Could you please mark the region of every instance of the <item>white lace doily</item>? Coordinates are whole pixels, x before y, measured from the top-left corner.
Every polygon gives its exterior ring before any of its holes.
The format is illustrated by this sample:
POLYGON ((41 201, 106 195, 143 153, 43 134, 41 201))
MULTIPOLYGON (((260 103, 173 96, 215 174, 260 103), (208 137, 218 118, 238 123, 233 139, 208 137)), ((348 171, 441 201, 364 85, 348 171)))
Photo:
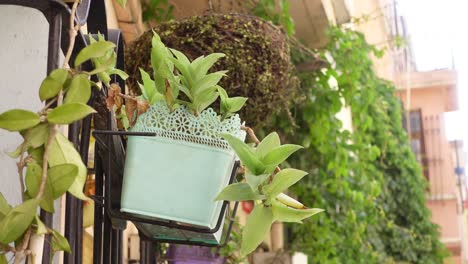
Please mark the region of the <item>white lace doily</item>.
POLYGON ((181 106, 171 113, 164 101, 155 104, 151 105, 147 112, 139 116, 137 121, 130 131, 143 132, 155 132, 157 137, 162 137, 180 141, 184 141, 206 145, 223 149, 230 149, 229 144, 225 140, 221 138, 220 133, 228 133, 233 135, 244 141, 246 135, 245 131, 241 130, 241 120, 237 114, 227 119, 221 121, 216 112, 211 107, 205 110, 198 116, 194 116, 185 106, 181 106))

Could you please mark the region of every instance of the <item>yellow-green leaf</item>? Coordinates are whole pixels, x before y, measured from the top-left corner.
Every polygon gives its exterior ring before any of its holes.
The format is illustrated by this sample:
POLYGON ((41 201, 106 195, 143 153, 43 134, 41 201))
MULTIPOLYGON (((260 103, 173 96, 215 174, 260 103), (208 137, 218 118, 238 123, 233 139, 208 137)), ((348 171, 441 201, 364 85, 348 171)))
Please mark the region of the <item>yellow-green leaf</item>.
POLYGON ((1 220, 8 214, 11 209, 11 207, 8 203, 6 199, 4 197, 2 193, 0 193, 0 220, 1 220))
POLYGON ((24 135, 24 148, 27 149, 30 147, 35 148, 37 148, 41 146, 46 143, 48 138, 49 132, 49 128, 48 124, 44 123, 42 123, 30 129, 28 129, 24 135))
POLYGON ((258 158, 255 154, 252 148, 236 137, 226 133, 220 134, 230 145, 236 153, 242 162, 253 174, 258 175, 262 174, 265 168, 262 162, 258 158))
POLYGON ((274 219, 271 207, 266 207, 262 204, 258 204, 260 205, 256 205, 251 213, 248 217, 244 228, 242 234, 241 255, 245 256, 255 250, 258 246, 265 238, 267 234, 270 230, 274 219))
POLYGON ((58 94, 63 87, 62 83, 61 83, 50 76, 49 76, 45 78, 41 84, 39 91, 39 97, 41 101, 43 101, 54 97, 58 95, 58 94))
POLYGON ((60 251, 64 251, 70 254, 71 250, 70 246, 66 238, 61 235, 58 231, 54 230, 52 230, 52 247, 54 252, 60 251))
POLYGON ((245 178, 247 183, 249 184, 253 191, 257 191, 259 185, 263 183, 270 175, 271 174, 253 175, 249 173, 246 173, 245 178))
MULTIPOLYGON (((269 168, 273 168, 277 166, 283 162, 292 154, 303 147, 299 145, 287 144, 285 144, 277 147, 267 153, 261 160, 265 165, 271 167, 269 168)), ((270 173, 273 171, 265 171, 265 173, 270 173)))
POLYGON ((6 257, 4 254, 0 254, 0 264, 8 264, 6 257))
POLYGON ((279 194, 297 182, 301 179, 308 174, 307 172, 291 168, 284 169, 276 174, 271 183, 264 187, 264 191, 265 195, 269 198, 275 198, 279 194))
POLYGON ((100 42, 95 42, 84 48, 79 52, 75 60, 75 67, 77 67, 87 60, 94 58, 98 58, 103 56, 106 55, 107 51, 111 50, 111 49, 115 48, 115 44, 109 41, 98 41, 100 42))
POLYGON ((83 194, 83 189, 86 179, 87 173, 87 169, 82 160, 80 155, 74 147, 73 145, 63 134, 59 133, 55 138, 52 143, 49 158, 49 166, 52 167, 59 165, 68 163, 76 165, 78 168, 78 174, 73 183, 68 190, 69 193, 80 199, 85 200, 90 200, 83 194))
POLYGON ((81 103, 86 104, 88 101, 91 95, 91 83, 87 76, 84 74, 75 75, 70 84, 70 87, 67 92, 66 95, 64 102, 65 104, 74 103, 81 103))
POLYGON ((56 124, 69 124, 82 119, 88 115, 97 112, 93 108, 85 104, 81 103, 69 103, 57 107, 52 110, 48 115, 48 119, 49 123, 56 124))
POLYGON ((28 200, 12 209, 0 222, 0 230, 3 232, 0 232, 0 243, 4 244, 8 244, 14 241, 20 237, 25 231, 29 227, 33 220, 39 203, 36 199, 28 200))
POLYGON ((50 185, 53 199, 56 199, 66 192, 73 183, 75 179, 78 175, 78 168, 75 164, 67 163, 68 164, 63 164, 51 167, 48 171, 48 181, 50 181, 50 185))
POLYGON ((40 220, 40 219, 36 214, 35 218, 35 222, 37 226, 36 229, 36 234, 42 235, 40 234, 46 234, 48 233, 47 228, 44 223, 40 220))
POLYGON ((0 128, 5 129, 9 131, 19 131, 27 129, 35 126, 40 123, 40 118, 38 114, 30 111, 19 109, 13 109, 0 114, 0 128))
POLYGON ((272 210, 275 221, 290 222, 292 222, 301 223, 303 219, 310 217, 316 214, 324 211, 323 209, 313 208, 301 209, 297 209, 289 207, 281 203, 282 202, 273 201, 272 206, 272 210))
POLYGON ((245 183, 235 183, 229 185, 223 189, 219 195, 215 198, 215 200, 238 201, 256 200, 260 200, 264 199, 264 196, 256 193, 253 191, 249 184, 245 183))
MULTIPOLYGON (((26 174, 25 181, 27 189, 27 193, 29 197, 34 197, 38 194, 42 178, 42 167, 37 164, 38 163, 33 162, 28 164, 26 174)), ((50 182, 51 181, 47 180, 42 197, 40 201, 40 207, 46 211, 52 213, 54 212, 54 198, 50 186, 50 182)))
POLYGON ((60 68, 52 71, 49 75, 52 78, 58 82, 63 87, 65 86, 67 81, 70 77, 70 73, 68 70, 61 68, 60 68))
POLYGON ((267 154, 275 148, 280 146, 280 140, 279 136, 276 132, 272 132, 265 137, 256 148, 256 152, 259 158, 264 158, 266 154, 267 154))

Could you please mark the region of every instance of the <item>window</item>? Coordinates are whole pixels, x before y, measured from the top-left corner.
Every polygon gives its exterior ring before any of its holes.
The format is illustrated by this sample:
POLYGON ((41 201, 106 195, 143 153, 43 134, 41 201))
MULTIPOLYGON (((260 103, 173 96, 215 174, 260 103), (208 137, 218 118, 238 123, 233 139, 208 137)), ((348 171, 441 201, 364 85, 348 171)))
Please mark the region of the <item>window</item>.
POLYGON ((416 158, 422 166, 423 172, 427 180, 429 176, 428 167, 428 161, 426 153, 424 138, 424 132, 423 125, 422 114, 420 109, 417 110, 410 110, 409 117, 410 121, 409 123, 410 131, 408 131, 407 126, 408 125, 406 119, 408 113, 403 113, 403 127, 409 134, 411 148, 416 158))

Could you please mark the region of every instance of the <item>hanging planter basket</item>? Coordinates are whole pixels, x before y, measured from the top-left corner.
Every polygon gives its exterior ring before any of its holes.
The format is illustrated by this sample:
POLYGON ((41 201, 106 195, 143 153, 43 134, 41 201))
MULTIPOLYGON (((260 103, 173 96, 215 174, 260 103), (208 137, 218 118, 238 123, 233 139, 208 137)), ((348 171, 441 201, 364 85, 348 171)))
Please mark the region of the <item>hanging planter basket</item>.
MULTIPOLYGON (((121 211, 126 213, 189 225, 210 229, 215 228, 218 224, 223 202, 214 200, 217 194, 229 183, 235 163, 236 156, 226 141, 220 138, 219 133, 229 133, 243 140, 245 136, 245 132, 241 130, 241 120, 237 115, 222 121, 211 108, 204 111, 198 116, 194 116, 186 107, 182 106, 170 113, 165 103, 158 103, 151 106, 147 112, 141 115, 131 132, 151 132, 157 134, 152 137, 130 136, 127 143, 127 147, 121 199, 121 211)), ((177 230, 162 226, 136 223, 145 236, 161 239, 174 239, 198 241, 213 244, 220 244, 222 228, 212 234, 199 234, 192 232, 181 233, 177 230)))

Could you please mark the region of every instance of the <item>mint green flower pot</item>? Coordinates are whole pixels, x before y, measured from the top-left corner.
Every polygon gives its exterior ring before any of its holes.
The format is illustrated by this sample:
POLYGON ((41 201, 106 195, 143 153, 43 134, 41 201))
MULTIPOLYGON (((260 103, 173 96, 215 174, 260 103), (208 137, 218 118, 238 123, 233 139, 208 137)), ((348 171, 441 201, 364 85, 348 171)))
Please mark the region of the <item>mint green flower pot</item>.
MULTIPOLYGON (((222 207, 222 201, 213 201, 218 193, 228 184, 235 161, 235 154, 226 142, 219 137, 219 133, 224 132, 234 134, 241 138, 246 136, 240 129, 240 119, 236 116, 228 120, 220 121, 213 110, 209 109, 203 112, 196 118, 183 106, 170 114, 165 105, 160 103, 150 107, 148 112, 140 116, 132 131, 149 132, 155 132, 158 136, 150 137, 130 136, 127 143, 126 157, 121 200, 121 211, 148 217, 174 221, 185 224, 212 229, 216 226, 222 207)), ((161 226, 154 226, 147 224, 139 224, 138 227, 148 236, 161 239, 187 240, 218 244, 221 238, 222 228, 215 234, 199 234, 195 232, 176 230, 161 226)))

